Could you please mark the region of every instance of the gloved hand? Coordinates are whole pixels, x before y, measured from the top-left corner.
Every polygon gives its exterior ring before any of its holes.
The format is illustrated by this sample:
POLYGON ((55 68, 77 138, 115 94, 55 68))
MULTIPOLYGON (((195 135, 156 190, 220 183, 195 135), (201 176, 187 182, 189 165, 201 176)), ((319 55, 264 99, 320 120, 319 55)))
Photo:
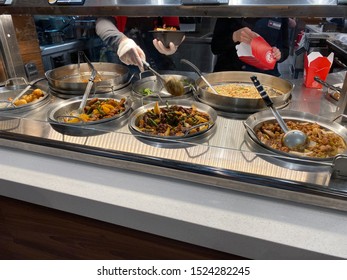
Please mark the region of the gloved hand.
MULTIPOLYGON (((170 43, 168 48, 165 47, 162 42, 156 39, 154 39, 153 42, 154 47, 162 54, 167 55, 171 55, 175 53, 177 51, 178 47, 171 42, 170 43)), ((183 37, 182 42, 184 39, 183 37)))
POLYGON ((146 57, 144 53, 140 47, 131 39, 127 38, 124 38, 120 43, 118 47, 117 55, 118 55, 121 61, 127 65, 137 65, 142 72, 143 70, 143 65, 142 61, 146 61, 146 57))

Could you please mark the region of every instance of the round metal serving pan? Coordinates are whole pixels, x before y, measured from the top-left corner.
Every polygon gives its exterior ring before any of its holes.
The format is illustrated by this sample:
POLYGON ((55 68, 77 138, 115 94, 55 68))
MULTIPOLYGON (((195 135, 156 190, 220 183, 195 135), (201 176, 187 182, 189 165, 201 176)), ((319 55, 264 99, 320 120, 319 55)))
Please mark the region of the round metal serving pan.
MULTIPOLYGON (((28 111, 33 110, 44 105, 48 103, 50 99, 50 95, 46 91, 42 90, 44 96, 32 102, 18 106, 11 105, 11 102, 7 100, 10 98, 14 98, 24 89, 20 89, 12 90, 5 88, 0 88, 0 112, 8 112, 19 113, 28 111), (9 105, 8 107, 5 106, 9 105)), ((32 88, 28 90, 25 94, 30 94, 38 87, 32 87, 32 88)))
POLYGON ((130 131, 136 135, 145 137, 149 139, 160 140, 169 140, 167 141, 176 140, 181 140, 192 139, 195 137, 208 135, 208 134, 216 125, 217 116, 217 112, 212 108, 208 105, 193 101, 189 100, 169 100, 166 104, 160 105, 160 109, 161 108, 169 106, 176 105, 184 107, 189 108, 194 104, 198 111, 206 113, 210 116, 210 122, 208 123, 209 127, 205 130, 197 133, 192 134, 188 134, 181 136, 160 136, 148 134, 141 131, 137 126, 137 122, 138 118, 149 110, 153 109, 155 105, 155 102, 147 104, 137 109, 130 115, 129 120, 129 127, 130 131))
MULTIPOLYGON (((228 71, 224 72, 217 72, 204 75, 205 78, 209 81, 212 86, 217 85, 229 84, 233 83, 242 84, 253 85, 250 77, 256 75, 262 85, 283 92, 283 94, 279 96, 270 96, 273 102, 275 107, 282 106, 288 102, 294 87, 294 84, 289 81, 270 75, 260 73, 241 71, 228 71)), ((209 105, 216 109, 234 113, 254 113, 266 109, 267 107, 259 95, 259 98, 238 98, 219 95, 213 93, 207 90, 207 84, 200 78, 196 80, 197 91, 196 96, 200 101, 209 105)))
MULTIPOLYGON (((255 132, 263 123, 268 122, 276 122, 275 118, 270 110, 266 110, 250 115, 244 122, 245 127, 249 136, 253 141, 259 145, 272 153, 283 156, 293 158, 300 159, 304 159, 312 161, 332 161, 335 157, 325 158, 317 158, 304 156, 300 156, 295 153, 288 153, 277 150, 270 147, 261 142, 256 136, 255 132)), ((338 123, 330 121, 329 119, 319 116, 314 115, 309 113, 290 110, 281 110, 280 112, 282 117, 286 120, 290 120, 294 121, 316 123, 322 127, 328 130, 332 131, 342 137, 347 144, 347 129, 343 126, 338 123)), ((346 154, 347 150, 343 153, 346 154)))
POLYGON ((195 83, 194 79, 183 75, 173 74, 163 74, 164 79, 172 77, 177 79, 183 83, 184 89, 184 94, 180 96, 174 96, 167 92, 167 91, 163 86, 156 76, 151 76, 143 78, 137 81, 132 84, 132 90, 135 97, 142 99, 146 99, 148 102, 155 101, 162 99, 184 99, 192 96, 192 92, 194 88, 195 83), (144 89, 149 89, 154 93, 150 95, 143 94, 144 89))
MULTIPOLYGON (((65 123, 62 119, 67 116, 71 115, 71 112, 78 109, 82 99, 80 97, 74 98, 60 102, 57 106, 54 107, 49 110, 47 119, 53 128, 57 131, 63 134, 74 136, 91 136, 103 134, 108 132, 113 131, 123 126, 127 123, 129 114, 131 113, 132 105, 132 101, 129 99, 126 100, 125 105, 125 110, 121 113, 110 118, 100 119, 102 120, 88 122, 70 123, 65 123)), ((103 97, 101 96, 97 98, 100 100, 113 99, 119 102, 121 98, 117 98, 103 97)), ((93 98, 89 98, 88 101, 92 99, 93 98)))
MULTIPOLYGON (((80 63, 80 69, 78 64, 72 64, 49 70, 45 73, 49 86, 56 92, 74 95, 83 95, 85 89, 91 73, 87 63, 80 63)), ((125 66, 119 64, 98 62, 93 62, 92 64, 101 76, 101 81, 95 80, 92 92, 101 93, 109 92, 111 88, 115 90, 123 87, 130 83, 129 74, 129 69, 125 66)))

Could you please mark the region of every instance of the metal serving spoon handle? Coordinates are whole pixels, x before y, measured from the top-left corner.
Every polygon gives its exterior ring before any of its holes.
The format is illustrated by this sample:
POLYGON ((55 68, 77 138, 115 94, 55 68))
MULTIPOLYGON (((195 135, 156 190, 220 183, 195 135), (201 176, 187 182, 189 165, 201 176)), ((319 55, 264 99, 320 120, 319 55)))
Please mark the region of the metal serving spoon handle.
POLYGON ((213 92, 214 94, 218 95, 218 93, 214 88, 203 75, 203 74, 198 67, 191 62, 185 59, 181 59, 180 62, 183 63, 184 63, 192 67, 200 77, 207 85, 213 92))
POLYGON ((14 97, 10 104, 14 104, 15 101, 19 99, 34 85, 40 81, 45 80, 43 79, 47 79, 44 77, 40 77, 42 78, 39 78, 35 80, 34 80, 27 85, 19 94, 14 97))
POLYGON ((263 87, 258 80, 256 76, 252 76, 251 79, 253 83, 257 89, 265 103, 271 110, 273 114, 280 126, 284 133, 283 140, 283 144, 287 147, 291 149, 298 150, 302 150, 306 147, 308 140, 308 139, 307 135, 303 132, 299 130, 290 130, 286 124, 282 117, 277 110, 273 105, 273 103, 271 99, 266 92, 263 87))
POLYGON ((252 76, 251 79, 253 82, 258 91, 266 105, 266 106, 270 108, 272 112, 280 126, 284 133, 287 133, 289 130, 288 126, 287 126, 282 117, 277 110, 273 105, 273 102, 263 87, 260 83, 256 76, 252 76))

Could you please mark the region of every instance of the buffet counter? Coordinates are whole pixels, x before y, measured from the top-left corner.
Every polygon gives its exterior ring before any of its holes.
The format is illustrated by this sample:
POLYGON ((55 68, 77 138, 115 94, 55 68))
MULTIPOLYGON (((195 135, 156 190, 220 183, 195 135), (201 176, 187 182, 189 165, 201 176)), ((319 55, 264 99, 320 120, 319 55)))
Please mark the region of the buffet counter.
POLYGON ((344 212, 326 209, 219 188, 212 185, 192 183, 184 180, 126 170, 122 168, 109 168, 72 159, 67 159, 9 148, 1 148, 0 169, 0 191, 1 195, 100 220, 138 230, 254 259, 320 259, 347 258, 347 217, 344 212))
MULTIPOLYGON (((13 115, 2 124, 1 141, 0 195, 17 199, 139 230, 249 258, 260 259, 346 258, 347 247, 346 186, 345 179, 332 177, 332 164, 313 164, 307 160, 292 163, 291 159, 279 157, 265 151, 254 150, 245 141, 247 134, 243 125, 244 115, 238 119, 231 115, 219 114, 216 128, 212 135, 193 143, 157 143, 151 139, 135 137, 126 124, 117 129, 97 136, 79 137, 64 135, 55 130, 47 120, 47 110, 42 108, 34 112, 25 113, 15 119, 13 115)), ((332 119, 336 114, 336 104, 327 99, 323 90, 307 89, 302 86, 302 80, 296 80, 291 100, 286 109, 294 109, 332 119)), ((327 81, 332 83, 343 82, 345 72, 331 74, 327 81)), ((54 96, 47 107, 59 104, 60 99, 54 96)), ((121 94, 128 96, 130 90, 126 87, 121 94)))

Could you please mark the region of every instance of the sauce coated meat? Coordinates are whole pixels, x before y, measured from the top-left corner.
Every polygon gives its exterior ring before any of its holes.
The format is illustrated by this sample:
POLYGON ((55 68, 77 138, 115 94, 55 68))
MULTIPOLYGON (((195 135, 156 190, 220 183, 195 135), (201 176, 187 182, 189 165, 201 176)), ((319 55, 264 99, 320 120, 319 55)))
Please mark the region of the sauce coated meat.
POLYGON ((102 99, 94 98, 89 100, 84 108, 84 113, 78 115, 78 117, 67 117, 64 121, 67 123, 77 123, 82 121, 85 122, 90 122, 113 117, 125 111, 125 103, 126 99, 124 97, 119 101, 112 99, 102 99))
POLYGON ((334 132, 319 125, 320 124, 315 123, 292 121, 285 121, 289 129, 297 129, 303 131, 308 136, 309 144, 303 152, 293 151, 284 145, 282 141, 284 134, 277 122, 265 122, 256 132, 258 139, 264 144, 269 147, 283 152, 290 153, 300 156, 316 158, 327 158, 336 156, 338 154, 343 153, 346 149, 346 144, 343 138, 334 132))

